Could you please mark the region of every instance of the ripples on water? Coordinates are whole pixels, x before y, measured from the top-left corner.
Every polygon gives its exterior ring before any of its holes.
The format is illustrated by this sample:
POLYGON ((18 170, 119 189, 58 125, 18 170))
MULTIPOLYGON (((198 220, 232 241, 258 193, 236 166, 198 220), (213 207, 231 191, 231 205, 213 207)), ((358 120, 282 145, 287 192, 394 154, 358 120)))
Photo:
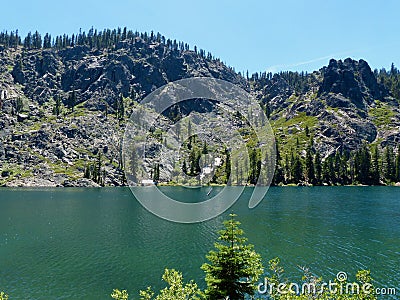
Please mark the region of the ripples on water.
MULTIPOLYGON (((177 224, 159 219, 143 209, 131 195, 129 189, 119 188, 89 189, 0 189, 0 286, 15 299, 107 299, 113 288, 128 289, 131 295, 137 297, 139 289, 144 289, 149 285, 161 288, 161 276, 165 267, 181 270, 187 280, 192 278, 202 285, 204 277, 200 267, 205 261, 205 254, 212 248, 222 221, 231 210, 237 213, 248 238, 262 256, 266 266, 268 260, 279 256, 291 279, 299 281, 302 275, 297 265, 308 266, 313 273, 323 276, 326 280, 333 279, 337 272, 346 271, 352 280, 357 269, 371 269, 378 286, 395 287, 400 293, 398 267, 400 260, 400 205, 397 188, 385 187, 321 187, 307 188, 288 187, 284 188, 271 188, 263 202, 253 210, 247 209, 247 200, 252 190, 247 188, 241 199, 224 215, 207 222, 196 224, 177 224)), ((172 193, 183 199, 189 197, 203 200, 209 189, 193 190, 170 188, 172 193)), ((213 193, 217 193, 219 188, 214 188, 213 193)))

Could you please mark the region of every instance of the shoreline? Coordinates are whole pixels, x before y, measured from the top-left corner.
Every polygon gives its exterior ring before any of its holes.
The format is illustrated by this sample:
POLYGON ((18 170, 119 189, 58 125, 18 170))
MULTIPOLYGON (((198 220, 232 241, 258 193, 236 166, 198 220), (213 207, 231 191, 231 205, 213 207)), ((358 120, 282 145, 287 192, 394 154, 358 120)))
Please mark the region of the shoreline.
MULTIPOLYGON (((1 185, 0 189, 41 189, 39 188, 48 189, 65 189, 82 188, 95 189, 118 188, 131 188, 127 185, 92 186, 68 185, 69 186, 57 185, 5 185, 1 185)), ((273 188, 277 187, 282 188, 294 188, 299 187, 303 188, 324 187, 400 187, 400 183, 394 183, 396 184, 380 185, 364 185, 360 184, 356 185, 295 185, 291 184, 287 185, 271 185, 266 188, 273 188)), ((229 185, 231 187, 252 188, 256 187, 253 185, 229 185)), ((154 185, 152 186, 167 187, 173 187, 171 188, 180 187, 185 187, 182 185, 154 185)), ((224 187, 229 186, 227 185, 205 185, 200 188, 217 187, 224 187)), ((150 186, 136 186, 145 188, 150 186)))

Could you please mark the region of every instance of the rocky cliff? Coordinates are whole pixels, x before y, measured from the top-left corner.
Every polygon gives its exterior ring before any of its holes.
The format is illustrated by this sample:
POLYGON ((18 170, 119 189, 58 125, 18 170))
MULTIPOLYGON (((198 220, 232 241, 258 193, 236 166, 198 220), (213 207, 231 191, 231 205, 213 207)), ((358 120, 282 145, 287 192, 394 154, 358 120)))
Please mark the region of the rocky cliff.
POLYGON ((268 79, 253 80, 254 93, 259 100, 269 105, 271 112, 271 120, 277 137, 286 148, 292 147, 297 139, 305 145, 308 141, 305 132, 306 126, 314 135, 316 148, 322 152, 324 157, 334 154, 336 150, 354 150, 360 147, 363 142, 372 143, 378 143, 384 148, 388 143, 395 148, 400 141, 400 118, 399 99, 395 99, 390 92, 383 84, 378 82, 377 77, 371 69, 366 61, 362 60, 357 61, 348 58, 343 61, 331 59, 327 66, 318 71, 295 78, 289 73, 276 74, 268 79), (301 83, 296 86, 294 82, 301 83))

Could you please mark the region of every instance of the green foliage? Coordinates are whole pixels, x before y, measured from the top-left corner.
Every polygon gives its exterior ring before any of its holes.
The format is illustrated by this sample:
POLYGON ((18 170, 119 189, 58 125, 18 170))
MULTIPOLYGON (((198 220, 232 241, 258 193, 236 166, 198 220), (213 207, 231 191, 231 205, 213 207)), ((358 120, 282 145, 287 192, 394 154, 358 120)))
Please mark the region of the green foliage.
POLYGON ((121 93, 118 98, 115 102, 115 112, 116 118, 120 121, 122 121, 124 119, 125 111, 124 99, 121 93))
POLYGON ((192 281, 188 283, 184 284, 183 279, 182 273, 177 271, 173 269, 165 269, 162 279, 170 286, 161 290, 158 295, 154 297, 154 293, 149 286, 146 291, 140 291, 140 296, 142 300, 179 300, 201 299, 202 294, 196 283, 192 281))
POLYGON ((8 300, 9 296, 3 292, 0 292, 0 300, 8 300))
POLYGON ((399 182, 400 182, 400 149, 398 149, 397 152, 396 162, 395 169, 395 173, 396 181, 399 182))
POLYGON ((121 290, 123 291, 116 289, 114 289, 112 294, 111 295, 112 298, 116 300, 128 300, 129 295, 128 294, 126 290, 121 290))
POLYGON ((399 70, 395 67, 393 63, 392 63, 390 71, 386 71, 385 69, 381 69, 379 72, 375 69, 375 75, 377 76, 378 82, 379 82, 385 86, 397 100, 400 100, 400 74, 399 70))
POLYGON ((277 144, 276 149, 276 164, 274 176, 272 182, 273 185, 277 185, 280 183, 284 182, 284 168, 283 168, 281 159, 280 150, 277 144))
POLYGON ((297 93, 305 92, 307 88, 308 78, 308 74, 303 72, 282 71, 273 75, 272 73, 261 72, 252 74, 250 81, 251 84, 256 87, 265 86, 269 82, 273 82, 278 80, 282 80, 292 89, 297 93))
POLYGON ((295 284, 283 278, 284 274, 284 268, 281 266, 279 258, 275 258, 269 261, 270 276, 266 277, 265 283, 267 282, 269 288, 267 292, 273 300, 307 300, 311 299, 330 300, 376 300, 377 298, 370 274, 370 271, 366 270, 358 271, 356 275, 356 282, 339 281, 336 278, 329 289, 329 284, 323 282, 322 278, 319 278, 311 274, 308 269, 303 268, 304 273, 301 284, 295 284), (299 291, 296 291, 296 287, 298 287, 299 291))
POLYGON ((325 158, 321 158, 321 154, 313 147, 312 136, 310 142, 305 151, 305 158, 298 154, 302 152, 300 144, 295 151, 291 150, 282 161, 279 150, 278 152, 274 179, 272 183, 275 185, 284 184, 306 184, 320 185, 324 184, 331 185, 346 185, 351 184, 378 185, 385 181, 388 185, 400 181, 400 144, 395 148, 388 144, 382 151, 376 143, 370 147, 365 143, 358 149, 351 152, 338 150, 334 153, 325 158))
POLYGON ((307 149, 305 164, 306 172, 306 176, 309 183, 315 183, 315 171, 313 159, 313 155, 310 148, 307 149))
POLYGON ((380 153, 377 145, 377 143, 373 149, 373 151, 371 165, 371 183, 377 185, 375 184, 379 184, 380 180, 380 176, 379 159, 380 153))
POLYGON ((395 115, 395 113, 390 107, 387 103, 384 103, 379 101, 375 101, 376 106, 372 108, 369 109, 369 114, 372 118, 372 119, 377 126, 381 127, 386 125, 386 126, 391 124, 391 120, 395 115))
POLYGON ((389 144, 385 149, 383 157, 383 167, 384 175, 385 177, 388 182, 392 182, 396 180, 395 159, 395 157, 393 149, 389 144))
POLYGON ((160 166, 159 164, 155 164, 153 171, 153 180, 154 182, 158 182, 160 178, 160 166))
MULTIPOLYGON (((207 289, 203 293, 193 281, 184 284, 182 273, 172 269, 166 269, 162 278, 168 285, 155 296, 155 292, 149 287, 145 290, 140 291, 141 300, 175 300, 206 299, 211 300, 228 299, 233 300, 244 299, 249 296, 253 299, 257 287, 261 290, 262 284, 266 288, 264 292, 274 300, 308 300, 312 299, 329 300, 376 300, 377 296, 369 270, 362 270, 357 272, 355 282, 349 282, 345 279, 340 281, 336 280, 330 285, 314 275, 307 268, 302 268, 304 274, 298 284, 284 278, 284 269, 281 265, 279 257, 269 261, 269 274, 265 279, 263 283, 259 283, 259 278, 263 273, 261 258, 254 250, 252 245, 246 243, 247 239, 243 236, 244 232, 239 227, 240 223, 235 220, 236 215, 230 213, 230 219, 223 222, 225 229, 219 231, 219 242, 215 243, 216 250, 211 250, 206 257, 211 262, 203 264, 201 268, 206 272, 207 289), (297 286, 299 290, 292 288, 297 286)), ((111 295, 113 299, 128 300, 128 295, 127 291, 114 290, 111 295)))
POLYGON ((58 95, 55 100, 55 103, 53 109, 53 114, 57 116, 61 113, 61 106, 62 104, 61 97, 58 95))
MULTIPOLYGON (((188 51, 190 48, 188 44, 167 39, 159 33, 154 34, 152 31, 149 35, 147 32, 141 33, 135 32, 124 27, 123 29, 119 28, 115 29, 105 29, 101 32, 91 28, 88 32, 82 31, 71 36, 65 34, 57 36, 53 38, 47 32, 42 40, 41 34, 37 31, 33 33, 28 32, 23 41, 18 34, 18 30, 9 32, 0 32, 0 44, 7 48, 21 46, 27 50, 33 49, 50 48, 58 50, 76 46, 86 46, 91 49, 104 50, 102 49, 112 50, 116 50, 116 45, 122 41, 126 41, 133 43, 139 38, 146 42, 159 43, 163 44, 171 51, 175 53, 178 52, 188 51)), ((198 53, 196 45, 194 48, 195 51, 200 57, 219 61, 211 53, 207 53, 201 49, 198 53)), ((136 98, 136 93, 133 87, 130 92, 132 100, 136 98)))
POLYGON ((230 213, 230 219, 224 222, 224 229, 219 232, 219 238, 220 242, 215 243, 216 250, 211 250, 206 257, 211 262, 203 264, 201 268, 205 271, 207 287, 205 293, 208 299, 220 299, 228 297, 233 300, 236 299, 244 299, 246 294, 250 295, 254 294, 259 276, 263 273, 263 269, 260 255, 253 250, 254 246, 246 243, 247 239, 243 235, 243 230, 239 228, 240 222, 235 220, 236 215, 230 213))
POLYGON ((99 184, 104 187, 106 175, 106 170, 102 168, 103 161, 102 158, 101 151, 102 150, 98 149, 97 158, 96 162, 85 165, 84 170, 84 178, 90 179, 99 184))
POLYGON ((249 181, 250 184, 256 184, 260 174, 261 168, 261 153, 260 149, 256 148, 252 148, 249 155, 250 164, 249 181))
POLYGON ((20 98, 22 97, 18 97, 16 100, 15 105, 15 112, 18 113, 22 112, 24 108, 24 104, 22 99, 20 98))
POLYGON ((186 161, 184 159, 182 166, 182 171, 184 174, 188 174, 186 161))
POLYGON ((231 159, 229 150, 226 149, 225 152, 226 156, 225 163, 225 170, 226 178, 225 182, 226 184, 230 184, 231 180, 230 178, 231 174, 231 159))

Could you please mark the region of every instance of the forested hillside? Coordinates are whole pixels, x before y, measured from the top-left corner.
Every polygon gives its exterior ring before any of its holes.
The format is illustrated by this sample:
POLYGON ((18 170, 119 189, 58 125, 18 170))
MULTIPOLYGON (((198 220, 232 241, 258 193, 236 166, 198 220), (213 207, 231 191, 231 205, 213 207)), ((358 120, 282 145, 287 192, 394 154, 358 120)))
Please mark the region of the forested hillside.
MULTIPOLYGON (((16 32, 0 33, 0 176, 0 185, 67 186, 124 185, 125 181, 121 153, 121 141, 127 118, 142 99, 157 88, 178 79, 203 76, 224 79, 250 91, 264 109, 274 130, 277 142, 278 156, 274 184, 390 184, 400 181, 400 101, 400 72, 393 64, 390 69, 372 70, 366 61, 347 59, 343 61, 331 60, 326 67, 311 73, 283 72, 275 74, 261 73, 243 76, 211 54, 183 42, 173 41, 157 33, 140 33, 120 28, 98 31, 94 29, 76 34, 52 37, 48 34, 30 33, 23 38, 16 32)), ((199 174, 199 158, 209 149, 216 149, 218 145, 198 140, 186 145, 184 161, 172 161, 162 166, 155 164, 151 175, 154 180, 166 183, 179 183, 178 172, 182 171, 195 177, 199 174)), ((260 164, 263 159, 254 147, 251 135, 247 135, 251 158, 249 169, 240 165, 222 145, 217 151, 222 159, 212 182, 227 183, 231 167, 236 175, 229 184, 253 184, 260 164), (245 182, 238 176, 240 172, 252 173, 245 182)), ((164 121, 175 121, 191 112, 216 109, 212 105, 195 100, 170 110, 164 121)), ((242 122, 237 122, 238 129, 246 125, 242 122)), ((162 141, 162 129, 157 136, 162 141)))

